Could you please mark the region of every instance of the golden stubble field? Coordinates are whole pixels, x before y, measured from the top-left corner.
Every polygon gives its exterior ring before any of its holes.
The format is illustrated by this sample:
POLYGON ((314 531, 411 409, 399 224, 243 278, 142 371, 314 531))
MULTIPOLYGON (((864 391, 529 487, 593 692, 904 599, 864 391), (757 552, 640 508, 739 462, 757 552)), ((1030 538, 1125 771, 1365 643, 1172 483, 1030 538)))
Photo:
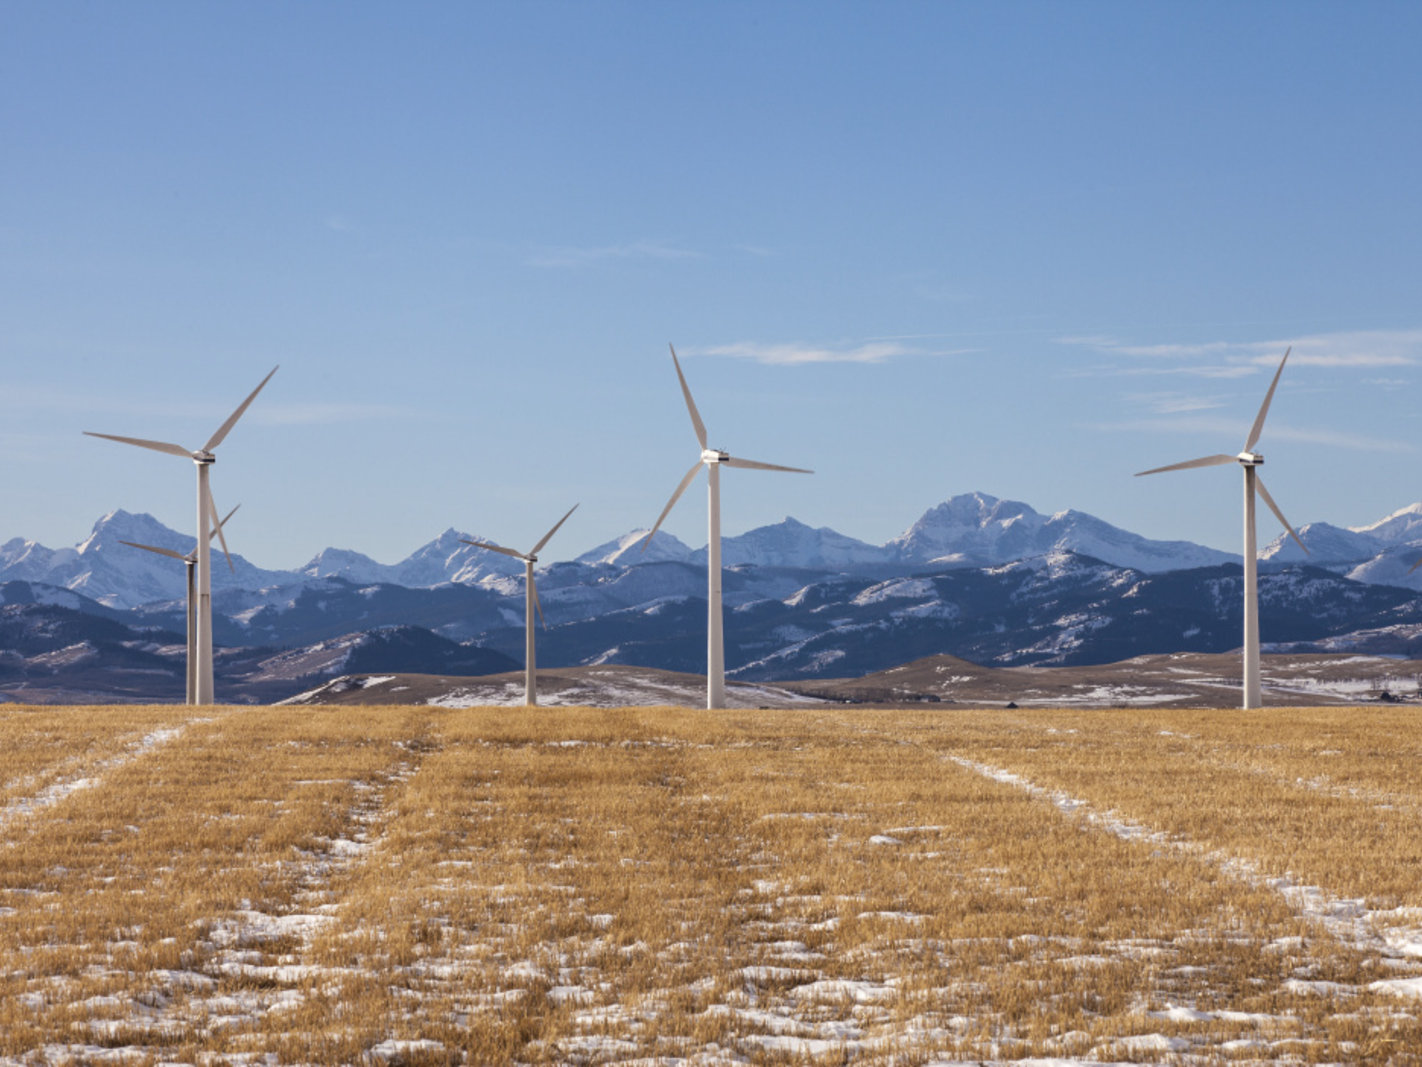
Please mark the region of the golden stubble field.
POLYGON ((550 710, 348 707, 330 708, 0 708, 0 1062, 235 1063, 929 1063, 1046 1058, 1061 1062, 1422 1062, 1422 730, 1412 709, 1197 711, 550 710))

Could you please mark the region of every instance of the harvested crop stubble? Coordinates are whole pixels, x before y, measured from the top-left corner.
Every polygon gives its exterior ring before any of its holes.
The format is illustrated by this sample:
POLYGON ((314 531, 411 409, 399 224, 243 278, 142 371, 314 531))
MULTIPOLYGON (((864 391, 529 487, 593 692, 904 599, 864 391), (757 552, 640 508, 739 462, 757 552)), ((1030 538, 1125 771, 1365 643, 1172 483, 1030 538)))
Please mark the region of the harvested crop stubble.
MULTIPOLYGON (((1421 972, 1383 966, 1373 949, 1314 924, 1285 895, 1224 870, 1217 855, 1115 834, 973 766, 990 763, 1261 865, 1272 851, 1235 825, 1309 764, 1304 744, 1261 755, 1231 717, 1188 713, 927 713, 816 710, 712 713, 672 710, 344 708, 203 709, 178 736, 113 764, 88 788, 32 813, 0 854, 0 1058, 96 1055, 99 1045, 171 1062, 241 1062, 259 1052, 290 1062, 612 1063, 665 1055, 709 1062, 784 1062, 806 1057, 881 1062, 1045 1056, 1211 1063, 1222 1059, 1351 1060, 1422 1042, 1415 1004, 1371 983, 1421 972), (1195 801, 1239 816, 1192 813, 1186 797, 1156 798, 1149 781, 1178 793, 1197 774, 1195 801)), ((69 709, 77 747, 100 757, 152 732, 156 711, 69 709)), ((1386 809, 1341 789, 1295 787, 1319 806, 1306 823, 1324 831, 1359 807, 1417 831, 1416 809, 1386 809)), ((1405 800, 1416 788, 1359 756, 1338 782, 1405 800)), ((1334 890, 1367 883, 1367 865, 1330 848, 1318 869, 1334 890)), ((38 751, 51 735, 18 728, 1 710, 0 729, 38 751)), ((1364 723, 1353 722, 1356 750, 1394 751, 1364 723)), ((1404 859, 1377 891, 1379 900, 1403 900, 1404 859)))

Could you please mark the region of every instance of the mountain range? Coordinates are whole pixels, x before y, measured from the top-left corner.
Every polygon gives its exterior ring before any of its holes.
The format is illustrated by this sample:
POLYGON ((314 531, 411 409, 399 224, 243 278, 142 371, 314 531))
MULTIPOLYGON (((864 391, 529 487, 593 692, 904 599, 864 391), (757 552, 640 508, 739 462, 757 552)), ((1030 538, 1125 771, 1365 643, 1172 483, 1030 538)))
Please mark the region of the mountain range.
MULTIPOLYGON (((1227 650, 1239 644, 1239 557, 1191 543, 1153 541, 1074 510, 1044 516, 1027 505, 972 492, 935 505, 899 537, 877 546, 790 519, 724 539, 727 666, 733 677, 758 680, 855 676, 941 652, 996 666, 1100 663, 1151 652, 1227 650)), ((278 698, 358 663, 366 670, 456 674, 511 669, 523 653, 522 567, 512 559, 461 543, 469 534, 449 529, 399 563, 385 566, 353 550, 326 549, 300 569, 264 570, 235 555, 230 570, 218 554, 213 571, 219 689, 244 699, 278 698)), ((72 548, 51 549, 18 537, 0 547, 0 691, 18 697, 40 691, 165 699, 181 690, 184 577, 182 564, 122 545, 129 540, 187 552, 192 541, 148 516, 116 511, 99 520, 89 538, 72 548)), ((1422 639, 1422 571, 1406 573, 1422 552, 1422 503, 1371 524, 1347 529, 1314 522, 1298 530, 1311 556, 1282 536, 1262 551, 1261 608, 1265 640, 1280 648, 1409 653, 1422 639)), ((675 671, 701 670, 705 638, 705 554, 660 531, 644 553, 637 531, 540 570, 539 586, 548 626, 540 636, 540 666, 631 664, 675 671)))

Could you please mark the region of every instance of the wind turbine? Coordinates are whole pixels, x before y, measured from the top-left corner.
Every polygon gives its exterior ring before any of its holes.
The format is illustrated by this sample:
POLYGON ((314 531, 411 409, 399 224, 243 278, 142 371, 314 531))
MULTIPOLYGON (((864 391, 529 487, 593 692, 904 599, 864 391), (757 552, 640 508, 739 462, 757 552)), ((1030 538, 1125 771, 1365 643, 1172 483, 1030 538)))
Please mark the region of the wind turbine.
POLYGON ((534 615, 536 610, 540 620, 543 616, 534 576, 534 565, 538 559, 538 554, 579 505, 575 504, 538 542, 527 554, 491 543, 460 539, 465 543, 513 557, 524 562, 526 577, 525 599, 526 613, 525 684, 526 706, 537 706, 535 659, 535 636, 534 615))
MULTIPOLYGON (((197 547, 185 554, 167 548, 126 541, 120 543, 185 562, 187 583, 186 594, 187 635, 186 640, 186 704, 191 705, 195 703, 196 660, 195 654, 196 628, 195 568, 197 557, 197 547)), ((240 504, 230 511, 214 528, 219 531, 239 508, 240 504)), ((223 543, 224 553, 230 570, 236 571, 223 543)))
POLYGON ((176 444, 84 431, 87 435, 99 437, 191 459, 197 467, 197 523, 196 574, 197 596, 194 695, 195 704, 204 705, 213 703, 213 652, 211 607, 210 522, 217 522, 216 531, 225 553, 227 547, 209 488, 209 468, 216 458, 214 452, 278 368, 274 367, 200 449, 193 451, 176 444))
POLYGON ((814 471, 744 459, 708 447, 706 430, 680 367, 673 347, 669 344, 676 371, 697 439, 702 451, 696 463, 688 470, 642 544, 643 552, 676 502, 688 487, 703 464, 708 468, 708 606, 707 709, 724 708, 724 665, 719 470, 721 466, 808 474, 814 471))
POLYGON ((1256 492, 1304 552, 1309 552, 1267 490, 1258 474, 1258 467, 1264 463, 1264 456, 1253 451, 1261 435, 1266 417, 1279 380, 1292 347, 1284 354, 1241 452, 1237 455, 1217 454, 1140 472, 1136 476, 1238 462, 1244 470, 1244 635, 1243 658, 1243 709, 1251 709, 1261 707, 1260 654, 1258 623, 1257 572, 1257 550, 1255 512, 1256 492))

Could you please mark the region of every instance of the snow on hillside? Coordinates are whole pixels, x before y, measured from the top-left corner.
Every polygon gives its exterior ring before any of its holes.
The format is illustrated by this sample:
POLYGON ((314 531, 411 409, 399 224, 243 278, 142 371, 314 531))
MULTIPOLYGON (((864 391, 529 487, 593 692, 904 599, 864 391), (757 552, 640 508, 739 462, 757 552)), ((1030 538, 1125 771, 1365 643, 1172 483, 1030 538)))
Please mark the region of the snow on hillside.
POLYGON ((645 528, 632 531, 577 556, 575 562, 591 565, 605 564, 625 567, 641 563, 664 562, 686 562, 692 559, 692 550, 677 538, 659 529, 644 551, 641 546, 648 532, 645 528))
POLYGON ((1047 517, 1021 502, 1003 500, 978 492, 956 496, 929 510, 904 533, 884 546, 896 558, 904 562, 990 566, 1054 552, 1070 551, 1116 565, 1152 573, 1235 561, 1233 555, 1183 541, 1154 541, 1115 527, 1086 513, 1068 509, 1047 517))
POLYGON ((1398 510, 1383 519, 1369 525, 1350 528, 1351 532, 1369 534, 1389 544, 1394 545, 1422 541, 1422 502, 1416 502, 1398 510))
MULTIPOLYGON (((14 538, 0 550, 0 581, 25 580, 65 587, 111 607, 126 608, 157 601, 185 598, 186 577, 183 563, 124 544, 133 542, 185 553, 194 548, 194 538, 171 530, 150 515, 129 513, 120 509, 109 513, 96 522, 89 537, 75 547, 52 551, 34 542, 14 538)), ((289 573, 259 570, 234 552, 230 571, 218 545, 214 542, 213 589, 238 587, 255 588, 279 579, 290 580, 289 573)), ((229 544, 237 540, 229 527, 229 544)))
POLYGON ((1325 522, 1303 524, 1297 531, 1308 551, 1307 555, 1286 532, 1280 532, 1261 552, 1259 558, 1279 563, 1307 562, 1321 567, 1336 563, 1354 563, 1372 558, 1390 546, 1387 539, 1358 529, 1344 529, 1325 522))
MULTIPOLYGON (((1068 551, 1148 574, 1237 562, 1236 555, 1182 541, 1155 541, 1071 508, 1046 517, 1024 503, 977 492, 957 495, 929 509, 901 535, 878 547, 792 518, 722 539, 724 565, 888 576, 897 569, 910 572, 926 567, 990 567, 1068 551)), ((152 517, 117 510, 98 520, 90 536, 72 548, 51 549, 20 536, 0 545, 0 581, 31 581, 68 588, 116 609, 182 600, 186 586, 182 563, 120 544, 129 540, 186 553, 193 538, 167 528, 152 517)), ((468 544, 464 540, 485 540, 450 528, 397 564, 386 566, 354 550, 327 548, 302 567, 289 571, 261 570, 234 553, 231 572, 218 552, 213 559, 214 594, 290 588, 336 576, 360 584, 430 588, 449 583, 511 590, 524 569, 518 560, 468 544)), ((1307 557, 1282 533, 1264 550, 1262 558, 1281 564, 1303 562, 1344 571, 1359 581, 1422 588, 1422 572, 1407 573, 1422 551, 1422 504, 1417 502, 1367 526, 1343 528, 1320 522, 1307 524, 1298 532, 1311 551, 1307 557)), ((566 585, 587 585, 595 602, 608 568, 629 571, 644 565, 676 563, 704 567, 706 555, 660 529, 644 552, 645 531, 633 531, 578 555, 562 578, 566 585)), ((240 521, 226 532, 233 548, 241 542, 240 521)), ((577 601, 580 595, 568 591, 562 599, 577 601)))
POLYGON ((499 543, 490 538, 457 531, 451 527, 433 541, 423 546, 393 568, 390 580, 409 587, 428 587, 448 581, 466 584, 476 584, 492 577, 522 575, 524 568, 522 563, 510 557, 465 542, 499 543))
MULTIPOLYGON (((757 528, 740 535, 722 538, 722 559, 725 566, 748 564, 759 566, 828 569, 888 563, 893 561, 893 554, 885 547, 871 545, 839 533, 827 527, 813 528, 788 516, 782 522, 757 528)), ((707 549, 701 548, 693 554, 694 562, 705 564, 707 549)))

